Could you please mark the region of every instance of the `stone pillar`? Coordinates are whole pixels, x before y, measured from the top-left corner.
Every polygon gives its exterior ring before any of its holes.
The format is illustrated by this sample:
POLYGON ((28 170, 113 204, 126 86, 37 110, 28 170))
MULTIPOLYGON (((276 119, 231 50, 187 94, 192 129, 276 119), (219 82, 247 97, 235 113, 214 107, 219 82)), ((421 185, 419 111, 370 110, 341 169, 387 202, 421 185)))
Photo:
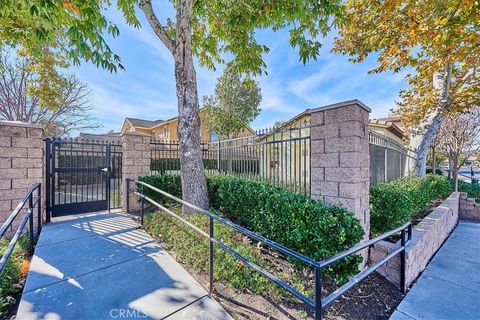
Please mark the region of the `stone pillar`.
POLYGON ((368 239, 370 226, 369 199, 369 154, 368 131, 368 121, 370 109, 358 100, 353 100, 313 109, 311 111, 311 168, 312 172, 311 183, 312 198, 320 200, 328 205, 342 206, 355 214, 361 222, 365 232, 364 239, 368 239))
MULTIPOLYGON (((140 133, 127 133, 122 135, 121 136, 120 140, 122 147, 122 184, 121 191, 122 207, 125 213, 127 210, 127 200, 126 193, 127 187, 126 180, 128 179, 135 180, 142 176, 150 175, 150 164, 151 160, 150 145, 150 137, 140 133)), ((128 212, 134 212, 140 210, 140 205, 138 202, 138 198, 131 191, 129 194, 129 203, 128 212)), ((130 183, 130 189, 134 189, 134 184, 130 183)))
MULTIPOLYGON (((44 143, 43 139, 44 131, 40 125, 26 123, 7 121, 0 121, 0 146, 1 150, 0 155, 0 224, 4 222, 18 204, 25 193, 34 183, 42 183, 42 196, 45 196, 44 187, 44 166, 45 162, 44 155, 44 143)), ((12 225, 14 230, 18 225, 21 219, 16 219, 12 225)), ((37 226, 37 210, 34 210, 34 225, 37 226)), ((28 209, 28 203, 23 207, 28 209)))

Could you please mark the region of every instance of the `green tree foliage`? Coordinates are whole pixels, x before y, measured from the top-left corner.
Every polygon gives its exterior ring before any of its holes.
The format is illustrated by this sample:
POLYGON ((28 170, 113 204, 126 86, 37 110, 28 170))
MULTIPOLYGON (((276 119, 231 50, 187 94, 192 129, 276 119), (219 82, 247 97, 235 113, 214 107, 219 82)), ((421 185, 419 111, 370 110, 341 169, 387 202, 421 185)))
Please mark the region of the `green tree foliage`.
POLYGON ((335 42, 335 51, 351 55, 354 62, 364 61, 370 54, 377 53, 379 65, 370 72, 381 72, 389 70, 397 72, 405 68, 413 69, 415 74, 405 77, 409 87, 401 92, 398 112, 410 134, 410 149, 414 150, 413 169, 420 175, 425 175, 425 164, 429 147, 436 135, 447 113, 451 111, 461 111, 471 107, 479 101, 479 91, 480 79, 478 75, 480 64, 480 14, 478 1, 470 0, 405 1, 350 0, 346 2, 346 23, 342 24, 339 32, 340 36, 335 42))
POLYGON ((257 82, 248 77, 242 79, 238 73, 234 72, 231 68, 227 68, 224 73, 217 81, 214 95, 210 96, 204 96, 203 104, 206 109, 206 122, 207 126, 211 131, 223 136, 228 136, 232 134, 237 134, 247 127, 249 123, 257 117, 260 112, 261 92, 257 82))
POLYGON ((42 125, 47 136, 63 136, 68 135, 73 131, 85 130, 97 128, 101 125, 89 116, 91 108, 88 102, 89 91, 87 86, 78 80, 74 75, 65 73, 63 58, 60 54, 45 49, 43 55, 37 58, 24 56, 21 49, 16 52, 11 48, 0 49, 0 120, 29 122, 42 125))
MULTIPOLYGON (((319 38, 327 34, 332 25, 338 25, 341 15, 341 0, 306 0, 302 1, 282 0, 269 1, 259 0, 251 1, 185 0, 157 2, 155 9, 151 0, 118 0, 117 5, 128 23, 136 27, 141 26, 134 12, 138 4, 158 38, 172 54, 175 66, 175 75, 179 114, 179 139, 184 193, 187 200, 201 207, 208 207, 206 184, 201 157, 199 108, 196 75, 192 56, 196 56, 200 65, 213 69, 217 63, 227 63, 241 73, 260 74, 267 67, 262 56, 269 51, 268 47, 255 41, 255 32, 259 29, 270 29, 274 31, 288 29, 290 33, 290 45, 298 49, 300 59, 303 63, 318 56, 321 45, 319 38), (176 15, 160 21, 158 14, 166 6, 173 6, 176 15), (232 57, 228 63, 225 57, 232 57)), ((0 0, 0 41, 19 44, 38 55, 44 43, 59 38, 64 39, 58 46, 74 63, 79 63, 81 59, 93 62, 98 66, 113 71, 122 68, 120 57, 113 53, 103 37, 106 32, 115 37, 119 34, 119 29, 104 16, 112 1, 104 0, 0 0)))
POLYGON ((98 66, 114 72, 119 68, 123 69, 118 55, 114 54, 104 39, 104 34, 108 33, 115 38, 119 33, 118 28, 104 16, 104 12, 109 8, 111 1, 99 0, 0 0, 0 43, 15 46, 22 46, 29 56, 40 57, 46 46, 54 49, 75 64, 79 64, 81 60, 90 61, 98 66))

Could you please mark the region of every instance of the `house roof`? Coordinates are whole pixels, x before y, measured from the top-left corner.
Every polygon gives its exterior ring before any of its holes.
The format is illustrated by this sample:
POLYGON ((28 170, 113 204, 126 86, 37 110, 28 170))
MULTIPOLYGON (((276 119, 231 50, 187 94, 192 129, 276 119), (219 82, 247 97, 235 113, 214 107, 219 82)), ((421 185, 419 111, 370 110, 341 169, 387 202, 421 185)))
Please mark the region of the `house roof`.
POLYGON ((373 119, 369 119, 369 125, 383 128, 391 132, 400 138, 404 139, 405 133, 401 124, 401 121, 399 117, 384 117, 386 118, 373 119))
MULTIPOLYGON (((405 135, 401 122, 401 118, 394 116, 385 117, 376 119, 369 119, 369 126, 374 126, 384 128, 397 136, 402 139, 405 135)), ((342 102, 317 108, 309 109, 304 110, 303 112, 284 122, 279 128, 286 128, 300 119, 305 116, 311 115, 312 112, 318 110, 325 110, 333 108, 337 108, 340 106, 352 104, 356 103, 366 110, 370 112, 370 108, 369 108, 358 100, 350 100, 348 101, 342 102)), ((274 133, 274 131, 270 131, 264 136, 267 136, 274 133)))
POLYGON ((171 118, 170 118, 166 120, 161 121, 161 120, 156 122, 156 123, 153 124, 149 127, 147 128, 152 129, 153 129, 161 125, 163 125, 175 120, 176 120, 180 117, 176 116, 171 118))
POLYGON ((396 116, 387 116, 389 117, 384 117, 376 119, 375 120, 385 121, 387 122, 391 122, 400 123, 401 121, 400 117, 396 116))
POLYGON ((154 126, 163 122, 165 121, 163 120, 156 120, 150 121, 152 120, 147 120, 135 118, 129 118, 127 117, 126 119, 132 126, 146 128, 150 128, 154 126))
POLYGON ((121 134, 121 132, 111 132, 99 134, 87 133, 80 132, 79 136, 93 136, 91 137, 99 136, 97 137, 104 136, 120 136, 121 134))

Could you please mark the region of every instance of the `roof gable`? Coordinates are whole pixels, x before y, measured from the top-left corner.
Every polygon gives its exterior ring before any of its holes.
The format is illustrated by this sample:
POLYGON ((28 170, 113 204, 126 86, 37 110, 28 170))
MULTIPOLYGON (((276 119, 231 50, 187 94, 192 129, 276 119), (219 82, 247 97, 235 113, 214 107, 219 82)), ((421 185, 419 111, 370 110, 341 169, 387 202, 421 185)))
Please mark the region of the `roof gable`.
POLYGON ((127 121, 132 125, 130 126, 145 128, 149 128, 163 122, 163 120, 153 120, 155 121, 141 119, 135 118, 126 118, 126 122, 127 121))

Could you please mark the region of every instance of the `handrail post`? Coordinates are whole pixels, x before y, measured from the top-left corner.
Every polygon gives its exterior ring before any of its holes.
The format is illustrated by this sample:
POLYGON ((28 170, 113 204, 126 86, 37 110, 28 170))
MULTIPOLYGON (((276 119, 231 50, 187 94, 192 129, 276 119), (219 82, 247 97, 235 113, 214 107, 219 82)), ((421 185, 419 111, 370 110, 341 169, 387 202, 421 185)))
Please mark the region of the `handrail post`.
POLYGON ((322 311, 323 313, 321 293, 322 289, 322 272, 321 268, 315 268, 315 298, 314 296, 315 302, 315 315, 314 313, 315 320, 321 320, 322 318, 322 311))
POLYGON ((401 292, 404 293, 406 292, 406 241, 406 234, 405 229, 402 229, 401 234, 401 246, 403 249, 401 253, 400 259, 401 257, 400 266, 401 270, 400 271, 400 282, 401 292))
POLYGON ((209 237, 210 235, 209 244, 209 287, 210 293, 212 293, 214 288, 213 289, 214 268, 214 245, 213 241, 214 235, 214 221, 212 217, 210 217, 209 220, 209 237))
MULTIPOLYGON (((145 201, 142 196, 141 201, 141 224, 143 227, 144 223, 144 203, 145 201)), ((141 184, 141 193, 143 197, 144 195, 144 186, 145 185, 141 184)))
POLYGON ((41 191, 41 184, 39 184, 38 187, 38 191, 37 195, 38 199, 37 206, 37 211, 38 225, 37 236, 40 232, 42 227, 42 210, 41 191))
POLYGON ((29 223, 29 250, 30 254, 33 254, 34 248, 34 238, 33 225, 34 227, 33 218, 33 193, 30 193, 29 198, 29 223))
POLYGON ((51 220, 50 214, 51 210, 51 178, 52 180, 51 173, 51 142, 50 138, 48 138, 44 141, 46 142, 45 149, 45 188, 46 186, 45 195, 45 203, 46 219, 46 223, 49 223, 51 220))

